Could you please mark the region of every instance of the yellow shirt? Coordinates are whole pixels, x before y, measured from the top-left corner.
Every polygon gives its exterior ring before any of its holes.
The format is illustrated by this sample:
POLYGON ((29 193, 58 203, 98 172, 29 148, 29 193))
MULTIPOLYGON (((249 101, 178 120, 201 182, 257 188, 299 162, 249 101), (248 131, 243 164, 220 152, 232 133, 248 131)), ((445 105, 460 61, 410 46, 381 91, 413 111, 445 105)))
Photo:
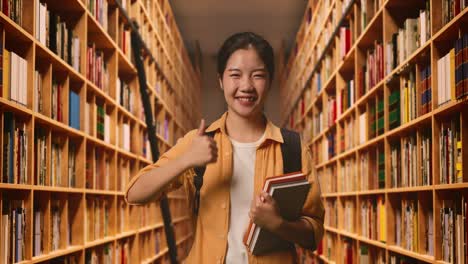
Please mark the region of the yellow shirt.
MULTIPOLYGON (((204 181, 201 192, 199 215, 196 221, 193 245, 185 263, 203 264, 208 263, 223 263, 227 252, 227 238, 229 227, 230 193, 230 182, 233 168, 232 159, 232 145, 225 129, 227 112, 207 128, 207 132, 216 131, 214 136, 218 149, 218 159, 216 163, 208 164, 204 176, 204 181)), ((254 198, 260 193, 265 178, 283 174, 283 164, 281 151, 282 135, 280 129, 268 120, 263 141, 257 149, 256 153, 254 187, 254 198)), ((311 187, 303 208, 302 215, 313 227, 317 246, 323 235, 324 208, 320 196, 320 187, 318 181, 312 172, 312 163, 310 149, 302 146, 302 170, 308 177, 311 187)), ((159 167, 176 158, 186 151, 190 147, 192 140, 196 135, 197 130, 192 130, 179 140, 175 146, 162 155, 157 162, 142 169, 131 181, 127 187, 126 194, 138 177, 154 168, 159 167)), ((276 252, 260 256, 249 255, 249 263, 263 263, 274 264, 295 263, 296 252, 292 251, 276 252)), ((194 195, 193 177, 196 173, 191 168, 183 173, 167 187, 166 192, 184 186, 187 196, 187 201, 191 206, 194 195)))

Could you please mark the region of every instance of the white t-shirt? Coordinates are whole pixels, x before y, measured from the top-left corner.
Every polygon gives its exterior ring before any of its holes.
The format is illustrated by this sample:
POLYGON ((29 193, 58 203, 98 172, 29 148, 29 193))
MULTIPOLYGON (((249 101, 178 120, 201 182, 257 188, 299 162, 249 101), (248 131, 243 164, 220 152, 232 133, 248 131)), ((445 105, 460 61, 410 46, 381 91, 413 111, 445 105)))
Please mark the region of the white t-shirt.
POLYGON ((247 250, 243 242, 243 236, 249 224, 249 218, 248 214, 250 210, 253 193, 254 178, 256 154, 256 150, 262 141, 265 135, 263 135, 260 139, 255 142, 243 143, 237 142, 230 137, 233 148, 233 171, 230 192, 230 216, 228 236, 228 248, 226 258, 226 264, 248 264, 248 259, 247 250))

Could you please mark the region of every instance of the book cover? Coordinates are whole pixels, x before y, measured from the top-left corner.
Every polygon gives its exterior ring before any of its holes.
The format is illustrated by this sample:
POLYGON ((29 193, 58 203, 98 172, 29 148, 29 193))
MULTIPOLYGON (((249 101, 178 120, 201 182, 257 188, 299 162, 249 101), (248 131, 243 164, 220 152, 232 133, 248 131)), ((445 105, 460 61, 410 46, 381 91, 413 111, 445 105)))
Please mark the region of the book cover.
MULTIPOLYGON (((283 218, 289 221, 296 220, 300 215, 304 203, 310 188, 310 184, 307 180, 304 173, 299 172, 267 178, 264 183, 263 190, 269 193, 275 201, 283 218)), ((244 242, 249 250, 255 255, 259 255, 278 250, 292 248, 293 244, 278 237, 274 234, 257 226, 251 221, 244 237, 244 242)))

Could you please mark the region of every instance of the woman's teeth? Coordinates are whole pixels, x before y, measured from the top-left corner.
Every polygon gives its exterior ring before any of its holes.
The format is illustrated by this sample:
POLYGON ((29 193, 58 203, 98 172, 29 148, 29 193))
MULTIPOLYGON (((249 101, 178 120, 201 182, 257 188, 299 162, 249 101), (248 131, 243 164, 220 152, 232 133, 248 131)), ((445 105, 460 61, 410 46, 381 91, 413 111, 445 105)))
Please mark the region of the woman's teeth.
POLYGON ((246 98, 247 97, 240 97, 236 99, 238 99, 238 100, 247 102, 251 102, 255 100, 255 99, 254 97, 250 97, 246 98))

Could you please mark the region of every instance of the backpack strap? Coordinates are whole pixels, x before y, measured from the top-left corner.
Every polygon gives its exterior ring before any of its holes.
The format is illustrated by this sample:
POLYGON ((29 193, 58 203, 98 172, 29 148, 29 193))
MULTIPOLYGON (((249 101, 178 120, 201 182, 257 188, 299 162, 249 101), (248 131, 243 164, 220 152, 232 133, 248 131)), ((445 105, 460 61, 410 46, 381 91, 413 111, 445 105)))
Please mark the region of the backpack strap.
MULTIPOLYGON (((203 184, 203 176, 205 172, 206 168, 206 166, 200 166, 202 167, 198 167, 194 168, 195 172, 196 173, 194 177, 195 193, 193 208, 193 214, 198 215, 199 208, 200 204, 200 191, 203 184)), ((215 131, 211 131, 213 132, 208 132, 204 135, 214 138, 215 131)))
POLYGON ((300 138, 299 133, 283 128, 281 128, 281 132, 284 142, 281 146, 281 149, 283 161, 283 172, 284 174, 301 171, 302 169, 301 141, 300 138))

